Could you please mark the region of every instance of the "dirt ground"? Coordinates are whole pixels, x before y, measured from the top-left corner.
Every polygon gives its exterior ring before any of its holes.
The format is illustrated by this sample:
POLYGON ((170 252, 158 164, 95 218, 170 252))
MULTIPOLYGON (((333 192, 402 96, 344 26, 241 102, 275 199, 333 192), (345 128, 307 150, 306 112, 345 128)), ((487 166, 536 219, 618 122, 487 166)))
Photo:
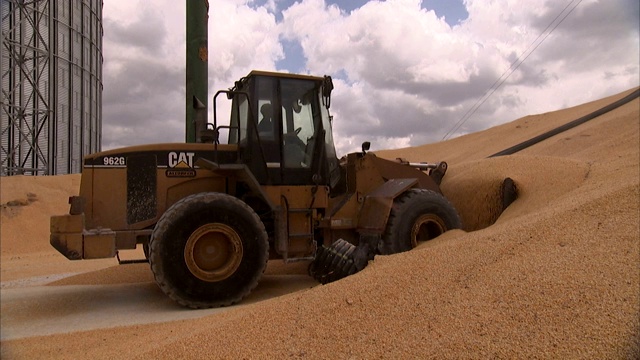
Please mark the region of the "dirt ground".
MULTIPOLYGON (((510 123, 441 143, 379 152, 379 156, 389 158, 403 157, 411 161, 447 161, 450 166, 441 188, 461 214, 465 230, 453 230, 406 253, 376 257, 363 272, 327 285, 319 285, 306 275, 306 263, 287 265, 272 261, 257 289, 239 305, 222 309, 186 310, 176 305, 157 288, 147 264, 117 265, 116 259, 69 261, 49 246, 49 216, 68 212, 67 197, 78 193, 79 175, 44 177, 1 177, 0 270, 0 358, 5 359, 176 359, 266 359, 297 358, 320 359, 531 358, 640 359, 640 103, 638 99, 586 123, 512 155, 487 159, 489 155, 578 118, 620 98, 628 92, 572 108, 521 118, 510 123), (505 176, 515 180, 519 198, 495 220, 496 188, 505 176)), ((141 256, 139 250, 121 255, 133 259, 141 256)))

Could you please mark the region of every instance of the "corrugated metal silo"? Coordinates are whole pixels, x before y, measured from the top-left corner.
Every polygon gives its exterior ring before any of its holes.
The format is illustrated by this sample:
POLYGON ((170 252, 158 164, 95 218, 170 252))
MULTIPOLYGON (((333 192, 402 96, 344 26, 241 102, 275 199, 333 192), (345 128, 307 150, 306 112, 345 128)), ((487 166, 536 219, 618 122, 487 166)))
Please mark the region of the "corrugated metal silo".
POLYGON ((37 175, 48 175, 76 173, 81 170, 83 156, 101 149, 102 80, 102 0, 65 0, 49 1, 1 0, 1 11, 2 46, 0 60, 2 83, 0 122, 0 174, 4 176, 20 174, 37 175))

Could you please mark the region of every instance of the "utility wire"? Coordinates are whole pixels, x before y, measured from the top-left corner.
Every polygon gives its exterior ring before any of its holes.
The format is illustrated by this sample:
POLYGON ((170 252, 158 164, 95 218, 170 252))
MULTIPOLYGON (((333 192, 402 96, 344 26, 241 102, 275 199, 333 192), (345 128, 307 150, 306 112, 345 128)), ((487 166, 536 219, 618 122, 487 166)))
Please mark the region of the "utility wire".
POLYGON ((549 24, 516 60, 513 61, 510 66, 485 92, 476 102, 454 125, 443 137, 442 140, 446 140, 458 130, 463 125, 467 122, 470 118, 497 90, 519 67, 546 39, 573 11, 583 0, 571 0, 558 14, 549 24), (575 1, 575 5, 563 16, 563 14, 575 1), (562 18, 556 23, 556 22, 562 15, 562 18))

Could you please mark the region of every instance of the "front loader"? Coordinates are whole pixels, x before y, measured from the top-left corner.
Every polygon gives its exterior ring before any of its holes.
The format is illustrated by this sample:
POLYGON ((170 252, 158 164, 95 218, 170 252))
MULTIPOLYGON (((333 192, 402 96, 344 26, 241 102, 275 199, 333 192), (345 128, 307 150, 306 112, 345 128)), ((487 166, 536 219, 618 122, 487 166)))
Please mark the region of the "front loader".
POLYGON ((226 306, 238 302, 255 288, 270 258, 287 261, 311 260, 308 273, 322 283, 334 281, 363 269, 376 254, 391 254, 409 250, 419 243, 461 226, 457 212, 440 191, 439 184, 447 169, 445 162, 435 164, 385 160, 368 152, 368 143, 363 144, 362 151, 337 159, 332 134, 332 120, 329 110, 333 86, 331 78, 258 71, 253 71, 228 90, 219 91, 214 98, 214 122, 199 127, 198 143, 144 145, 106 151, 85 156, 79 195, 71 197, 69 214, 51 217, 51 245, 71 260, 116 257, 120 250, 143 247, 157 284, 167 295, 180 304, 192 308, 226 306), (224 125, 218 123, 216 105, 223 98, 230 100, 230 121, 224 125))

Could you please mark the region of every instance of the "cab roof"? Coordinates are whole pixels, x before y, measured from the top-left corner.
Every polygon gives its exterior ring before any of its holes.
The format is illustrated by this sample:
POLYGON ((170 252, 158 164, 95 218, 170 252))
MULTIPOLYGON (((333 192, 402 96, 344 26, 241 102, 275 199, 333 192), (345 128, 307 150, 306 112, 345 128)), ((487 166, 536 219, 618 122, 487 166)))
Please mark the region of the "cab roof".
POLYGON ((316 76, 300 74, 294 74, 281 72, 277 72, 257 70, 253 70, 245 77, 262 76, 285 78, 301 79, 306 80, 321 81, 325 78, 316 76))

